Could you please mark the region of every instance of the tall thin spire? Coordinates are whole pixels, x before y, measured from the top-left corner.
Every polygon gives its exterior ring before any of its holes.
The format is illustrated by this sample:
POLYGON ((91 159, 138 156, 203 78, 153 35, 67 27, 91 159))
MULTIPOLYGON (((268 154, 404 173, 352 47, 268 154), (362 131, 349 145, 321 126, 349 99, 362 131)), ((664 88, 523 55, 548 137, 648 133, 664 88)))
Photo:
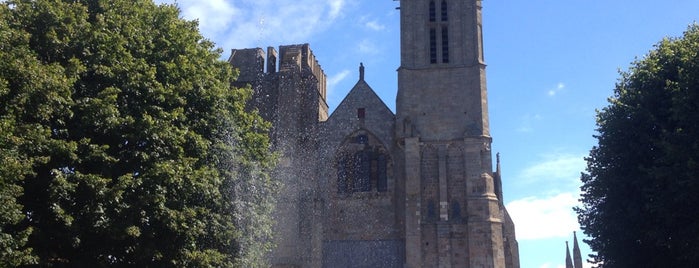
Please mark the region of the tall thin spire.
POLYGON ((577 237, 575 231, 574 232, 574 238, 573 253, 573 257, 575 268, 582 268, 582 259, 580 249, 578 243, 577 237))
POLYGON ((568 244, 568 241, 566 241, 566 268, 574 268, 572 261, 568 244))

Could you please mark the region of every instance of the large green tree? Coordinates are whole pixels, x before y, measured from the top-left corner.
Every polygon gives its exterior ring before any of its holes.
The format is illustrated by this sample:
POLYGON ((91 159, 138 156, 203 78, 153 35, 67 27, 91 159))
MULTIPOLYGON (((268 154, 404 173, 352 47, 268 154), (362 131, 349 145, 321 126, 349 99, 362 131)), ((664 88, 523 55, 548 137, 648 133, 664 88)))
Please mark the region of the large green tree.
POLYGON ((582 230, 591 238, 588 243, 596 254, 595 259, 607 267, 699 267, 699 160, 699 25, 691 25, 681 38, 668 38, 656 45, 654 49, 641 59, 635 61, 627 72, 623 72, 608 106, 597 113, 598 145, 591 150, 586 173, 582 174, 582 206, 577 209, 582 230))
POLYGON ((269 126, 258 115, 243 110, 251 90, 230 87, 235 74, 225 61, 220 60, 220 51, 198 33, 196 22, 181 19, 177 6, 156 4, 143 0, 8 0, 0 2, 0 201, 0 266, 102 267, 107 266, 152 267, 200 267, 263 266, 263 256, 269 249, 274 182, 268 175, 272 162, 266 130, 269 126))

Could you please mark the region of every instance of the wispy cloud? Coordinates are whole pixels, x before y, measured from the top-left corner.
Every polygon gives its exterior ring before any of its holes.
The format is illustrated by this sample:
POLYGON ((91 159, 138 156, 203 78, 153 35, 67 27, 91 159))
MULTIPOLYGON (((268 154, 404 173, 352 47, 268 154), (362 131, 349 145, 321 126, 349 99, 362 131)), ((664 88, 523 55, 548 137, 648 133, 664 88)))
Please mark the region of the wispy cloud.
POLYGON ((312 0, 222 0, 155 0, 160 3, 175 3, 180 7, 184 18, 192 20, 197 19, 200 23, 200 29, 203 35, 212 40, 216 41, 218 46, 227 50, 233 48, 264 47, 271 45, 301 43, 308 42, 311 36, 327 29, 335 20, 341 16, 348 0, 328 0, 324 1, 312 0))
POLYGON ((345 5, 345 0, 329 0, 328 3, 330 7, 329 15, 330 19, 334 19, 338 17, 341 13, 342 9, 345 5))
POLYGON ((549 90, 548 93, 549 96, 554 96, 566 88, 566 86, 564 83, 560 82, 554 87, 554 88, 549 90))
POLYGON ((578 204, 578 195, 571 193, 561 193, 556 195, 544 197, 529 197, 512 201, 506 205, 508 211, 511 215, 515 223, 518 240, 528 240, 552 238, 564 238, 570 236, 571 231, 579 229, 579 227, 576 216, 572 208, 578 204))
POLYGON ((567 182, 570 184, 578 184, 578 178, 580 173, 585 169, 586 163, 584 159, 585 155, 583 154, 577 154, 554 151, 541 156, 539 161, 529 166, 522 171, 519 176, 523 181, 528 183, 555 182, 567 182))
POLYGON ((380 24, 377 20, 373 20, 365 23, 364 25, 368 28, 375 31, 380 31, 384 29, 385 29, 385 25, 380 24))
POLYGON ((181 10, 183 17, 190 19, 197 19, 199 22, 199 29, 203 32, 217 33, 228 27, 235 17, 239 15, 239 10, 230 3, 224 0, 195 1, 191 0, 180 0, 177 3, 181 10))
POLYGON ((345 69, 329 77, 327 80, 328 95, 332 95, 335 90, 335 87, 341 82, 347 78, 350 73, 350 71, 345 69))
POLYGON ((368 39, 362 39, 357 46, 360 53, 366 55, 374 55, 379 53, 380 51, 378 47, 372 40, 368 39))
POLYGON ((542 120, 542 116, 538 114, 524 114, 520 119, 520 125, 516 130, 517 132, 524 133, 529 133, 534 131, 533 124, 538 121, 542 120))

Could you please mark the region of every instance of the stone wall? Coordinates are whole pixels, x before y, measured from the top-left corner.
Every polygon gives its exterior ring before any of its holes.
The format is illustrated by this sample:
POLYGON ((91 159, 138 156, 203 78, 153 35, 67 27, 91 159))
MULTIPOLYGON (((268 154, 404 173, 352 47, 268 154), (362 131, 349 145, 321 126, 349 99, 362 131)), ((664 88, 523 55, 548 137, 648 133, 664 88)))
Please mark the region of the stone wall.
POLYGON ((272 267, 319 267, 321 259, 319 245, 321 236, 320 227, 316 224, 319 220, 318 212, 322 206, 322 200, 316 196, 317 174, 318 168, 317 161, 319 120, 327 117, 327 105, 325 101, 325 75, 308 45, 281 46, 279 55, 272 47, 268 48, 267 70, 265 71, 265 53, 261 48, 233 50, 229 62, 241 71, 239 79, 233 86, 252 86, 253 96, 248 108, 258 110, 263 117, 272 123, 271 136, 273 148, 280 156, 279 164, 272 175, 283 183, 275 215, 277 223, 274 229, 277 247, 270 256, 272 267))

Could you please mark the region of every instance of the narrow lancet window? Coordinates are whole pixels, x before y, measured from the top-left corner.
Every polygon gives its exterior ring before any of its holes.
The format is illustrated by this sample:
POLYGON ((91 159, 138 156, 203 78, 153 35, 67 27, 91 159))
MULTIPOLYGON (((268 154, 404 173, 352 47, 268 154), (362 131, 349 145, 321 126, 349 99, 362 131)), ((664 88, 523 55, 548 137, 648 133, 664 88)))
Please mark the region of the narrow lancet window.
POLYGON ((441 34, 442 40, 442 62, 445 63, 449 63, 449 42, 448 27, 444 26, 443 26, 441 30, 442 30, 441 34))
POLYGON ((441 21, 448 21, 448 19, 447 4, 445 0, 443 0, 441 3, 441 21))
POLYGON ((435 3, 434 1, 430 1, 429 6, 429 21, 432 22, 436 21, 436 10, 435 3))
POLYGON ((433 28, 431 28, 430 31, 430 63, 434 64, 437 63, 437 47, 436 34, 436 30, 433 28))

